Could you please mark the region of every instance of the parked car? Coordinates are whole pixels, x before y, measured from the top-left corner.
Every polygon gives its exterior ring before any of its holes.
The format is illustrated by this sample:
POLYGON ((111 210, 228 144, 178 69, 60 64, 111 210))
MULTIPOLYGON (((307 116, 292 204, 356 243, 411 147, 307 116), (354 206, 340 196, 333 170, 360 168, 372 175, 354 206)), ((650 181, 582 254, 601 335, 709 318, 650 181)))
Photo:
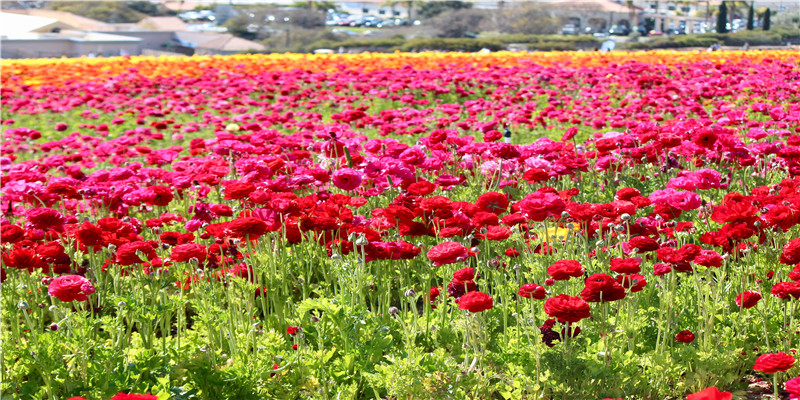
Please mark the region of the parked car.
POLYGON ((631 31, 628 27, 623 25, 623 26, 614 25, 608 31, 609 35, 620 36, 628 36, 631 32, 631 31))
POLYGON ((574 35, 578 33, 578 27, 573 24, 566 24, 561 30, 561 34, 568 35, 574 35))

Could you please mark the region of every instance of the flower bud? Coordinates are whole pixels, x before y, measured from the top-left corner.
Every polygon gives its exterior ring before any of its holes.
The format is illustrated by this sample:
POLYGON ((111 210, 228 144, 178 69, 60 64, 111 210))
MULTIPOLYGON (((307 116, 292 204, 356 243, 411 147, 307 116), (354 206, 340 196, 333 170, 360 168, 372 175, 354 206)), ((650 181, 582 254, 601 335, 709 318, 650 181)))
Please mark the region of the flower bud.
POLYGON ((396 307, 390 307, 388 311, 388 312, 390 315, 394 315, 398 314, 400 310, 396 307))

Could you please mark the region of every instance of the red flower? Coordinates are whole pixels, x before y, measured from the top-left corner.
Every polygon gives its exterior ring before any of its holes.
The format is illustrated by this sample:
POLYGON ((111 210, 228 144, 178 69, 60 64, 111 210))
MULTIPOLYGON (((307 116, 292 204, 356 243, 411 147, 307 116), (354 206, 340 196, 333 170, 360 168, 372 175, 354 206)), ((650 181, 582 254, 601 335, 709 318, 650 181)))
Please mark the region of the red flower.
POLYGON ((35 228, 46 230, 51 229, 57 231, 63 231, 64 218, 57 210, 48 208, 35 208, 27 211, 26 215, 28 220, 33 226, 35 228))
POLYGON ((790 395, 790 400, 800 399, 800 377, 796 377, 785 382, 784 388, 790 395))
POLYGON ((229 223, 226 228, 231 232, 231 236, 239 238, 247 238, 250 240, 256 239, 267 232, 267 224, 261 220, 253 217, 247 217, 243 218, 237 218, 229 223))
POLYGON ((427 181, 421 178, 419 181, 413 183, 407 187, 407 191, 411 194, 421 196, 425 196, 434 192, 437 186, 436 184, 427 181))
POLYGON ((248 182, 235 182, 229 184, 225 186, 225 193, 224 200, 236 200, 246 198, 252 192, 256 190, 256 186, 252 183, 248 182))
POLYGON ((638 236, 630 239, 630 240, 626 245, 631 249, 635 248, 638 249, 638 253, 648 252, 657 250, 660 246, 655 239, 648 236, 638 236))
POLYGON ((625 288, 631 290, 629 291, 633 293, 641 291, 647 284, 645 277, 639 274, 630 274, 628 275, 617 275, 615 278, 616 281, 625 288))
POLYGON ((547 299, 544 305, 544 310, 548 316, 554 317, 561 321, 570 322, 574 323, 591 316, 591 309, 588 303, 579 297, 574 297, 564 294, 547 299))
POLYGON ((677 342, 686 343, 690 343, 694 341, 695 340, 695 336, 691 331, 686 330, 679 332, 676 336, 676 340, 677 342))
POLYGON ((87 221, 84 221, 81 225, 79 229, 75 230, 75 236, 80 243, 85 246, 100 246, 104 245, 103 235, 102 237, 103 232, 100 228, 94 225, 87 221))
POLYGON ((783 352, 776 353, 767 353, 757 358, 753 367, 754 370, 772 374, 779 372, 785 371, 793 367, 795 360, 791 355, 783 352))
POLYGON ((164 207, 169 205, 169 203, 174 199, 173 190, 165 186, 158 185, 149 187, 149 190, 155 194, 152 201, 153 205, 164 207))
POLYGON ((457 263, 455 262, 464 261, 469 255, 467 249, 459 243, 455 242, 445 242, 438 245, 434 246, 428 251, 427 256, 437 267, 446 264, 457 263))
POLYGON ((547 273, 555 280, 568 280, 572 277, 582 277, 585 271, 581 264, 577 261, 573 260, 559 260, 548 268, 547 273))
POLYGON ((783 248, 783 252, 779 261, 784 264, 794 265, 795 264, 800 264, 800 238, 796 238, 788 242, 783 248))
POLYGON ((0 242, 5 243, 15 243, 20 241, 24 239, 25 235, 25 231, 20 227, 16 225, 10 224, 7 224, 0 226, 0 242))
POLYGON ((119 393, 113 397, 109 400, 158 400, 157 396, 150 394, 131 394, 119 393))
POLYGON ((171 255, 172 260, 178 262, 187 262, 192 259, 196 259, 198 263, 203 263, 207 258, 206 246, 198 243, 189 243, 185 244, 180 244, 173 248, 171 255))
POLYGON ((461 296, 459 300, 459 309, 475 313, 493 308, 493 301, 492 297, 484 293, 476 291, 472 291, 461 296))
POLYGON ((771 292, 772 295, 781 299, 787 300, 791 297, 796 299, 800 298, 800 282, 779 282, 772 287, 771 292))
POLYGON ((519 209, 528 219, 539 222, 543 221, 549 217, 560 217, 561 213, 566 209, 566 204, 561 197, 554 193, 540 191, 528 195, 516 205, 519 209))
POLYGON ((495 225, 493 226, 489 226, 485 235, 486 239, 492 241, 499 241, 507 239, 510 237, 511 233, 510 228, 501 226, 495 225))
POLYGON ((156 253, 152 246, 147 242, 141 241, 126 243, 119 247, 116 253, 116 260, 121 265, 126 266, 143 263, 156 258, 156 253), (141 260, 138 253, 142 253, 146 258, 146 260, 141 260))
POLYGON ((732 392, 721 392, 718 388, 714 387, 710 387, 699 392, 693 394, 689 394, 686 400, 732 400, 732 392))
POLYGON ((518 295, 527 298, 539 299, 540 300, 546 298, 546 292, 545 288, 541 286, 534 283, 528 283, 523 285, 519 288, 518 295))
POLYGON ((508 199, 506 195, 498 192, 487 192, 478 197, 476 204, 481 210, 491 213, 497 214, 501 214, 507 210, 509 203, 508 199))
POLYGON ((623 287, 609 275, 600 273, 597 273, 592 275, 586 280, 584 289, 582 290, 580 294, 583 299, 588 302, 607 302, 619 300, 625 297, 626 293, 623 287))
POLYGON ((35 269, 44 268, 47 266, 36 254, 34 250, 30 248, 17 248, 7 254, 3 253, 2 258, 3 262, 9 267, 19 269, 27 269, 30 273, 35 269))
POLYGON ((297 326, 290 326, 288 327, 287 328, 287 334, 292 336, 298 334, 296 333, 302 332, 302 328, 297 326))
POLYGON ((641 258, 612 258, 610 270, 617 273, 624 274, 635 274, 640 272, 641 270, 640 266, 641 262, 641 258))
POLYGON ((64 302, 79 301, 85 301, 88 299, 87 295, 94 293, 95 289, 89 280, 79 275, 64 275, 56 278, 49 284, 48 293, 50 296, 55 297, 64 302))
POLYGON ((760 293, 755 291, 744 291, 737 296, 735 300, 737 306, 741 307, 746 309, 754 307, 759 301, 762 297, 760 293))
POLYGON ((462 281, 466 281, 473 280, 475 277, 474 268, 468 267, 469 268, 464 268, 457 271, 453 273, 454 280, 462 281))

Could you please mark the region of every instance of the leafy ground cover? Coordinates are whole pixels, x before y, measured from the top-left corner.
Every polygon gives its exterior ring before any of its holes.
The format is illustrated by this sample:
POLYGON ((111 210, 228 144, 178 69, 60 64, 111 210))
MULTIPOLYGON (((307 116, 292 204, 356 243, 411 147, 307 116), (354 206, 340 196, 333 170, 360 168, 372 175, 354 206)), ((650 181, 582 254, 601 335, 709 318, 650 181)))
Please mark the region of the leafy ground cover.
POLYGON ((666 399, 727 399, 749 395, 800 397, 796 352, 798 347, 800 280, 800 53, 788 51, 694 53, 661 52, 598 54, 562 53, 295 55, 4 61, 2 72, 2 299, 2 397, 28 399, 107 398, 136 399, 123 393, 151 393, 161 399, 373 398, 454 399, 666 399))

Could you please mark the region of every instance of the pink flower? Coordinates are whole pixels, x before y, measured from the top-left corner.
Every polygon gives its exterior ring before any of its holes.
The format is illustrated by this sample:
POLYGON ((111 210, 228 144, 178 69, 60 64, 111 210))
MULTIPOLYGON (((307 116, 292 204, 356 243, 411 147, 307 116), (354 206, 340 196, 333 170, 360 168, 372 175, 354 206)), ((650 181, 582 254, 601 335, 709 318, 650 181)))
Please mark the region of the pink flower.
POLYGON ((343 168, 333 173, 332 177, 332 181, 337 188, 348 191, 354 190, 360 186, 362 181, 362 177, 361 173, 353 169, 349 168, 343 168))

